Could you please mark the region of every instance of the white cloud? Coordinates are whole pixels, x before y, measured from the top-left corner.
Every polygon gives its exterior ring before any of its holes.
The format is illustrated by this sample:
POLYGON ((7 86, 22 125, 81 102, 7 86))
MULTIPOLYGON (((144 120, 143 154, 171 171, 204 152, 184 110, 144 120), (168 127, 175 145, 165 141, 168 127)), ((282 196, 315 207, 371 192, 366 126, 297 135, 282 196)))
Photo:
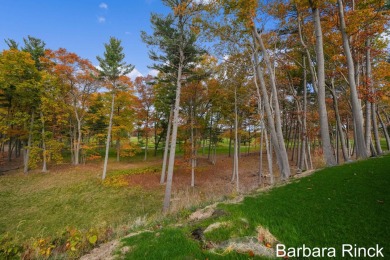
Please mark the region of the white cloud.
POLYGON ((99 8, 104 9, 108 9, 108 5, 106 3, 102 2, 101 4, 100 2, 99 8))
POLYGON ((98 18, 98 22, 101 23, 105 23, 106 22, 106 18, 102 16, 99 16, 98 18))
POLYGON ((134 80, 138 77, 143 76, 143 74, 139 72, 135 67, 127 76, 132 80, 134 80))

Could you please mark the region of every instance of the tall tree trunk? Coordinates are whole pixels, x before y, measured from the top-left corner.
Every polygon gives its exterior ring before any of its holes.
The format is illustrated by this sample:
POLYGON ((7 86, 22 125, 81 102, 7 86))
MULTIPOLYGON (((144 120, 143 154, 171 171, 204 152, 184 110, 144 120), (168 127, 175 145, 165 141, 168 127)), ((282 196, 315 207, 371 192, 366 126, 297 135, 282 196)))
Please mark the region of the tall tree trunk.
POLYGON ((35 112, 36 111, 32 110, 30 122, 29 132, 28 136, 27 147, 25 147, 24 160, 24 173, 27 174, 29 169, 30 152, 32 143, 32 135, 34 122, 35 112))
POLYGON ((365 142, 368 156, 370 153, 370 145, 372 141, 371 132, 372 129, 371 124, 371 112, 372 114, 371 107, 371 103, 368 98, 366 101, 365 114, 366 114, 365 123, 365 142))
POLYGON ((211 151, 212 139, 212 135, 213 119, 213 114, 214 113, 210 112, 210 124, 209 139, 208 154, 208 160, 211 160, 211 151))
POLYGON ((165 146, 163 158, 162 173, 161 172, 160 184, 164 184, 165 182, 166 170, 167 162, 169 151, 169 147, 171 131, 172 120, 173 110, 173 106, 170 110, 170 114, 169 115, 167 132, 165 146))
POLYGON ((270 184, 273 185, 274 183, 273 165, 273 154, 272 147, 274 146, 270 145, 270 143, 268 138, 268 134, 266 128, 265 131, 265 139, 267 154, 268 165, 270 180, 270 184))
MULTIPOLYGON (((345 139, 342 125, 339 110, 338 105, 338 101, 337 96, 335 90, 334 82, 334 78, 332 78, 331 83, 332 87, 331 92, 333 98, 333 102, 336 120, 337 127, 338 131, 338 135, 341 143, 342 152, 344 160, 344 161, 348 162, 351 160, 350 159, 346 144, 345 143, 345 139)), ((337 149, 336 152, 337 153, 338 153, 337 149)))
POLYGON ((144 161, 148 160, 147 159, 148 154, 149 138, 149 108, 147 111, 145 131, 146 138, 145 147, 144 161))
POLYGON ((77 165, 79 164, 80 158, 81 147, 82 137, 81 125, 82 125, 81 119, 78 119, 77 122, 77 141, 75 153, 75 160, 74 164, 77 165))
POLYGON ((378 128, 378 124, 376 114, 377 107, 376 109, 376 103, 372 103, 372 120, 374 136, 375 143, 375 147, 378 155, 384 154, 383 153, 381 146, 379 132, 378 128))
POLYGON ((370 41, 368 38, 366 41, 366 85, 369 94, 366 101, 366 107, 365 134, 365 140, 367 152, 368 156, 370 153, 370 146, 372 141, 371 132, 372 129, 371 124, 371 119, 372 111, 371 106, 372 90, 371 73, 372 75, 371 68, 371 63, 370 58, 371 54, 370 45, 370 41))
POLYGON ((266 112, 269 131, 270 131, 271 142, 274 147, 275 152, 279 169, 280 169, 281 172, 283 168, 280 156, 281 151, 280 153, 279 145, 277 141, 275 126, 271 109, 269 101, 268 96, 267 90, 265 84, 262 70, 259 65, 257 59, 257 55, 255 55, 256 72, 256 76, 257 76, 260 83, 261 90, 262 94, 262 99, 264 103, 264 107, 266 112))
MULTIPOLYGON (((253 77, 256 88, 256 92, 258 101, 258 110, 260 121, 261 132, 260 139, 260 145, 259 164, 259 168, 258 181, 259 185, 263 183, 262 181, 263 175, 263 152, 264 132, 265 128, 264 117, 264 101, 262 105, 262 100, 260 92, 260 89, 257 81, 257 77, 253 77)), ((256 59, 257 58, 253 58, 252 61, 253 71, 255 75, 256 73, 256 68, 258 64, 255 63, 256 59)), ((257 55, 255 50, 253 50, 253 55, 257 55)))
POLYGON ((115 94, 113 91, 112 95, 111 108, 109 122, 107 137, 104 164, 102 176, 102 180, 105 180, 106 176, 107 168, 109 153, 110 143, 111 139, 112 125, 114 110, 115 98, 115 94))
POLYGON ((289 160, 294 161, 294 157, 297 146, 297 136, 299 132, 299 129, 298 124, 294 124, 293 142, 293 144, 291 154, 291 159, 289 160))
POLYGON ((146 133, 146 137, 145 148, 144 161, 148 160, 147 159, 148 153, 149 140, 148 133, 146 133))
POLYGON ((234 149, 234 170, 236 178, 236 191, 239 192, 239 175, 238 158, 239 154, 238 150, 239 148, 238 141, 239 143, 238 136, 238 115, 237 96, 237 88, 236 86, 234 90, 235 100, 234 106, 235 114, 235 127, 234 138, 235 142, 234 149))
POLYGON ((255 47, 254 57, 255 73, 259 83, 262 96, 262 101, 264 102, 264 106, 267 117, 267 121, 269 130, 270 132, 271 142, 274 148, 276 156, 277 162, 280 172, 283 172, 284 169, 282 160, 281 156, 281 152, 277 138, 276 130, 275 128, 275 124, 272 112, 268 94, 267 89, 265 83, 263 72, 258 60, 258 55, 256 50, 258 45, 254 34, 253 32, 254 41, 256 48, 255 47))
MULTIPOLYGON (((305 51, 309 64, 309 69, 312 76, 312 82, 315 93, 318 93, 318 80, 317 76, 311 56, 309 49, 304 41, 302 31, 302 18, 299 12, 297 11, 298 12, 297 17, 298 15, 298 31, 300 39, 301 44, 305 51)), ((303 66, 306 67, 306 64, 303 66)), ((298 10, 298 8, 295 9, 298 10)))
POLYGON ((281 168, 281 173, 282 179, 287 179, 290 175, 290 168, 286 149, 284 139, 282 128, 281 118, 281 114, 279 106, 278 93, 276 85, 276 81, 274 73, 268 53, 264 45, 261 35, 257 31, 256 27, 254 25, 253 30, 254 34, 257 41, 263 54, 264 59, 270 78, 271 91, 273 96, 273 103, 275 115, 275 126, 277 138, 277 142, 279 147, 280 152, 281 168))
POLYGON ((181 87, 182 73, 184 58, 184 54, 183 49, 180 48, 179 51, 180 55, 179 58, 179 62, 177 78, 176 98, 174 108, 172 127, 172 131, 171 150, 169 156, 169 160, 167 178, 166 188, 165 193, 163 207, 163 212, 168 212, 170 204, 172 184, 174 164, 175 160, 175 156, 176 144, 177 134, 179 115, 180 101, 181 87))
POLYGON ((75 165, 79 165, 80 161, 80 154, 81 146, 82 134, 81 130, 82 120, 79 115, 76 104, 74 104, 74 109, 77 125, 74 132, 74 151, 73 156, 74 156, 73 160, 73 164, 75 165))
POLYGON ((40 114, 42 125, 41 133, 42 139, 42 153, 43 161, 42 172, 47 172, 47 154, 46 145, 45 128, 45 121, 44 116, 41 110, 40 114))
POLYGON ((11 135, 8 142, 8 162, 11 162, 12 160, 12 141, 13 139, 11 135))
POLYGON ((306 142, 307 146, 307 150, 309 169, 313 169, 313 165, 311 153, 311 148, 310 148, 311 146, 309 138, 307 138, 306 142))
POLYGON ((194 129, 194 105, 192 99, 191 101, 191 187, 194 187, 195 185, 195 150, 194 129))
POLYGON ((366 70, 367 82, 367 86, 369 89, 370 96, 368 102, 369 103, 371 98, 373 101, 370 107, 366 109, 371 111, 367 112, 366 124, 370 124, 369 120, 372 119, 372 128, 374 133, 375 145, 376 151, 378 155, 382 154, 382 150, 381 147, 379 134, 378 129, 378 125, 376 115, 376 108, 375 91, 373 83, 372 73, 371 60, 371 43, 370 39, 366 39, 366 70), (372 115, 369 117, 368 115, 372 115))
POLYGON ((229 141, 229 157, 231 157, 231 151, 232 137, 232 128, 234 127, 230 126, 229 141))
POLYGON ((320 124, 321 141, 323 150, 324 158, 328 166, 332 166, 336 164, 335 156, 334 156, 330 138, 329 130, 328 117, 325 99, 326 98, 325 89, 325 66, 323 44, 323 37, 321 25, 320 20, 320 13, 318 7, 312 7, 312 13, 314 22, 316 39, 317 70, 318 84, 318 108, 320 124))
POLYGON ((355 126, 356 142, 355 146, 357 158, 367 158, 368 156, 365 142, 364 141, 363 122, 361 105, 359 101, 355 79, 355 71, 354 64, 349 43, 348 36, 346 32, 346 28, 344 16, 344 9, 343 5, 342 0, 337 0, 339 9, 340 24, 340 28, 343 40, 343 46, 345 54, 347 60, 348 74, 348 79, 350 87, 352 108, 352 113, 354 121, 355 126))
POLYGON ((306 159, 306 148, 307 128, 307 81, 306 64, 306 60, 307 59, 303 58, 303 102, 302 121, 301 142, 301 151, 300 160, 298 163, 298 172, 301 172, 307 169, 307 167, 304 167, 304 163, 306 159))
MULTIPOLYGON (((259 184, 260 186, 263 182, 262 183, 263 175, 263 152, 264 134, 264 129, 265 125, 263 119, 261 119, 261 129, 260 144, 260 148, 259 165, 259 173, 258 177, 259 179, 259 184)), ((262 111, 262 115, 264 113, 263 109, 262 111)))
POLYGON ((383 108, 382 110, 381 108, 381 110, 385 117, 387 121, 387 125, 388 123, 390 126, 390 117, 383 108))
POLYGON ((157 137, 157 122, 155 119, 154 126, 154 157, 158 156, 157 155, 157 151, 160 140, 158 139, 161 139, 157 137))
POLYGON ((116 151, 116 161, 119 162, 120 160, 120 137, 119 135, 116 139, 116 145, 115 143, 116 151))
POLYGON ((380 123, 383 131, 383 133, 385 137, 387 145, 387 150, 390 151, 390 139, 389 134, 387 130, 386 126, 383 121, 379 112, 379 109, 377 109, 376 113, 378 117, 380 123))

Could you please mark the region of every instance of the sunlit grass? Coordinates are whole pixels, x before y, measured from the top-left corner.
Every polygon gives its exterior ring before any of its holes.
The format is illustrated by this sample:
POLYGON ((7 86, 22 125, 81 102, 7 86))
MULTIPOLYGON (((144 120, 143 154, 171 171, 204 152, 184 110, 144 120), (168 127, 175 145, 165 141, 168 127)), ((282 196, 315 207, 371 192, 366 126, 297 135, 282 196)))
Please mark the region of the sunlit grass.
POLYGON ((110 227, 114 228, 119 225, 130 223, 140 216, 147 216, 151 217, 160 210, 162 197, 158 191, 144 191, 139 188, 125 187, 118 188, 103 184, 94 171, 89 170, 85 172, 80 168, 66 172, 41 174, 43 173, 32 174, 25 176, 18 174, 0 176, 0 203, 2 211, 0 215, 0 234, 8 233, 20 241, 24 241, 30 238, 50 236, 54 237, 61 234, 68 227, 76 228, 80 230, 86 230, 92 227, 110 227))
MULTIPOLYGON (((195 223, 189 223, 177 228, 170 227, 130 238, 124 239, 124 244, 132 249, 126 254, 126 259, 163 259, 162 254, 169 259, 218 259, 222 257, 203 249, 201 243, 191 238, 191 232, 197 228, 205 229, 208 225, 214 222, 224 222, 229 223, 226 227, 218 228, 205 235, 206 240, 218 243, 233 238, 257 235, 256 229, 260 225, 268 229, 279 241, 287 246, 300 247, 304 244, 308 247, 335 247, 340 256, 342 244, 355 244, 361 247, 373 247, 377 244, 384 248, 383 252, 386 258, 390 255, 390 244, 389 240, 390 230, 389 218, 390 214, 390 195, 389 191, 390 181, 390 155, 386 156, 325 169, 318 172, 311 176, 297 180, 288 185, 276 188, 247 198, 240 204, 219 204, 219 209, 227 213, 217 218, 209 219, 195 223)), ((248 254, 231 253, 224 256, 223 259, 248 259, 248 254)))

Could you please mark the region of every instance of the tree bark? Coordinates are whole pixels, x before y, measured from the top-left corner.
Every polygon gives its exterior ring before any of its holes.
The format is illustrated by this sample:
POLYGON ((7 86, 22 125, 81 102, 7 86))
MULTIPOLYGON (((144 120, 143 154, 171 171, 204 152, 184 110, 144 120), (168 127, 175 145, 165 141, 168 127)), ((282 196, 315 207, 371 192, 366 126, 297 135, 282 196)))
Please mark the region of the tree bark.
MULTIPOLYGON (((346 144, 345 143, 345 139, 339 111, 338 105, 338 101, 337 96, 335 90, 334 84, 334 80, 332 77, 332 81, 331 83, 332 87, 331 92, 333 98, 333 102, 335 113, 337 127, 338 131, 338 135, 341 143, 342 152, 344 160, 344 161, 348 162, 351 160, 350 159, 346 144)), ((336 152, 337 153, 338 153, 337 149, 336 152)))
POLYGON ((371 152, 370 147, 372 141, 371 132, 372 128, 371 124, 372 120, 371 119, 372 111, 371 107, 372 89, 371 74, 372 76, 371 66, 370 55, 371 57, 370 46, 370 41, 368 38, 366 41, 366 85, 369 94, 366 101, 366 105, 365 132, 365 140, 367 152, 368 156, 371 152))
MULTIPOLYGON (((271 142, 274 147, 275 152, 279 169, 282 171, 283 167, 280 156, 280 150, 279 145, 277 139, 274 120, 273 117, 270 104, 267 90, 264 79, 263 73, 258 61, 257 53, 255 53, 254 56, 255 71, 256 76, 258 79, 262 96, 262 99, 264 103, 265 113, 266 111, 268 127, 270 132, 271 142)), ((269 149, 266 150, 269 151, 269 149)))
POLYGON ((375 144, 376 151, 378 155, 384 154, 383 153, 381 146, 380 139, 378 128, 378 124, 377 121, 376 112, 377 108, 376 107, 376 103, 372 103, 371 110, 372 108, 372 120, 374 136, 375 144))
POLYGON ((30 151, 32 143, 32 135, 34 120, 35 115, 35 111, 33 110, 32 110, 30 123, 28 139, 27 146, 25 149, 24 158, 24 173, 27 174, 29 169, 30 151))
POLYGON ((45 132, 45 120, 42 112, 41 110, 40 115, 42 123, 41 135, 42 137, 42 155, 43 159, 42 172, 47 172, 47 156, 45 132))
POLYGON ((232 137, 232 126, 230 126, 229 139, 229 157, 231 157, 231 151, 232 137))
POLYGON ((306 159, 306 148, 307 128, 307 81, 306 64, 306 60, 307 59, 303 58, 303 102, 302 121, 301 142, 301 151, 300 159, 298 163, 298 172, 301 172, 307 169, 307 167, 304 167, 304 163, 306 159))
POLYGON ((318 84, 318 94, 317 92, 318 100, 318 108, 320 124, 321 141, 323 150, 324 158, 327 166, 331 166, 336 165, 336 162, 331 143, 330 139, 328 117, 325 99, 326 98, 325 89, 325 66, 323 44, 323 38, 321 25, 320 20, 320 13, 318 7, 312 7, 312 13, 314 22, 316 39, 317 70, 318 84))
POLYGON ((171 108, 170 111, 168 122, 168 126, 166 138, 164 153, 163 157, 162 174, 161 172, 160 184, 164 184, 165 182, 166 171, 167 161, 169 153, 169 147, 171 131, 172 119, 173 112, 173 108, 171 108))
MULTIPOLYGON (((301 44, 305 51, 309 64, 309 69, 312 76, 312 82, 315 93, 318 93, 318 80, 316 72, 314 68, 313 62, 311 58, 311 55, 309 49, 304 41, 302 31, 302 25, 301 21, 302 19, 300 14, 299 12, 297 13, 298 19, 298 31, 300 39, 301 44)), ((304 66, 306 69, 306 64, 304 66)))
POLYGON ((147 159, 148 154, 149 138, 149 108, 147 111, 147 116, 145 130, 146 140, 145 144, 145 148, 144 161, 148 160, 147 159))
POLYGON ((273 96, 273 103, 275 115, 275 126, 277 138, 277 142, 279 147, 280 155, 281 169, 281 173, 282 179, 287 179, 290 175, 290 168, 286 149, 284 139, 282 128, 281 119, 281 114, 279 106, 278 94, 276 85, 276 81, 268 53, 264 45, 261 35, 257 31, 256 27, 253 25, 253 31, 255 38, 257 41, 263 54, 264 59, 270 78, 271 91, 273 96))
POLYGON ((383 121, 379 112, 379 109, 377 109, 376 113, 378 117, 380 123, 383 131, 383 133, 385 137, 387 145, 387 150, 390 151, 390 139, 389 134, 387 130, 386 126, 383 121))
POLYGON ((179 51, 180 55, 179 56, 179 63, 177 77, 176 99, 175 101, 173 117, 172 128, 172 133, 171 150, 169 156, 169 160, 167 178, 166 188, 165 193, 163 207, 163 212, 168 212, 170 204, 172 184, 174 164, 175 160, 175 156, 176 144, 178 124, 179 116, 180 100, 181 88, 182 72, 184 60, 184 54, 183 49, 180 48, 179 51))
POLYGON ((195 144, 194 146, 195 141, 194 136, 194 105, 192 99, 191 101, 191 187, 194 187, 195 185, 195 144))
POLYGON ((368 156, 365 142, 364 141, 363 122, 361 105, 359 101, 355 79, 355 71, 354 64, 349 43, 348 36, 346 32, 346 28, 344 16, 344 9, 343 5, 342 0, 337 0, 339 9, 340 25, 340 30, 342 35, 344 52, 347 60, 348 74, 348 79, 350 87, 351 96, 352 112, 353 117, 355 126, 356 142, 355 146, 356 154, 356 158, 367 158, 368 156))
POLYGON ((270 180, 270 185, 273 185, 274 183, 273 166, 273 151, 272 147, 273 147, 270 143, 268 138, 268 134, 266 128, 265 130, 265 139, 267 154, 268 165, 270 180))
POLYGON ((119 162, 120 160, 120 136, 118 136, 116 140, 115 149, 116 147, 116 161, 119 162))
POLYGON ((109 122, 107 137, 104 164, 102 176, 102 180, 105 180, 106 176, 107 168, 109 153, 110 143, 111 139, 112 125, 114 110, 115 98, 115 94, 113 91, 112 95, 111 108, 109 122))
POLYGON ((77 133, 74 133, 75 136, 74 141, 74 151, 73 156, 74 156, 73 160, 73 164, 75 165, 79 165, 80 161, 80 154, 81 146, 82 134, 81 130, 82 122, 82 117, 81 119, 77 110, 76 104, 74 104, 74 110, 76 118, 77 124, 77 133))
POLYGON ((236 86, 234 90, 235 100, 234 106, 235 114, 235 124, 234 141, 235 139, 234 146, 234 171, 236 179, 236 191, 239 192, 239 175, 238 158, 239 154, 238 150, 239 148, 238 141, 239 143, 238 136, 238 115, 237 96, 237 90, 236 86))

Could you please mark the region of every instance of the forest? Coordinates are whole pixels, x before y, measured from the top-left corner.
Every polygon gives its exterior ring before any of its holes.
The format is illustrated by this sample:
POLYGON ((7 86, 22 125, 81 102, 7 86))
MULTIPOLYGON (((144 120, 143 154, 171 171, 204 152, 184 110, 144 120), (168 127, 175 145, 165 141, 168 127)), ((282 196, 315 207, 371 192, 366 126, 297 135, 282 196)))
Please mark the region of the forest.
POLYGON ((85 165, 98 165, 98 177, 104 184, 110 176, 110 164, 142 162, 146 165, 157 166, 159 183, 164 189, 164 197, 160 204, 164 213, 170 213, 175 173, 180 168, 185 168, 185 182, 188 187, 195 188, 198 184, 197 175, 204 170, 204 160, 212 168, 219 160, 228 158, 229 168, 225 181, 232 184, 237 195, 245 190, 240 181, 242 175, 247 169, 240 163, 247 157, 255 158, 250 162, 255 176, 252 181, 257 187, 286 182, 293 177, 318 168, 329 167, 382 155, 390 150, 390 62, 388 33, 390 17, 390 2, 385 0, 281 0, 269 1, 247 0, 161 0, 171 11, 166 14, 151 14, 150 21, 152 33, 141 31, 140 36, 149 50, 150 68, 159 72, 157 76, 148 75, 131 79, 129 74, 135 67, 125 62, 124 47, 120 39, 112 37, 104 44, 105 52, 97 55, 98 65, 64 48, 53 50, 46 48, 45 40, 28 35, 20 43, 14 39, 5 39, 9 48, 0 52, 0 176, 22 171, 24 175, 48 173, 59 167, 69 169, 85 165))

